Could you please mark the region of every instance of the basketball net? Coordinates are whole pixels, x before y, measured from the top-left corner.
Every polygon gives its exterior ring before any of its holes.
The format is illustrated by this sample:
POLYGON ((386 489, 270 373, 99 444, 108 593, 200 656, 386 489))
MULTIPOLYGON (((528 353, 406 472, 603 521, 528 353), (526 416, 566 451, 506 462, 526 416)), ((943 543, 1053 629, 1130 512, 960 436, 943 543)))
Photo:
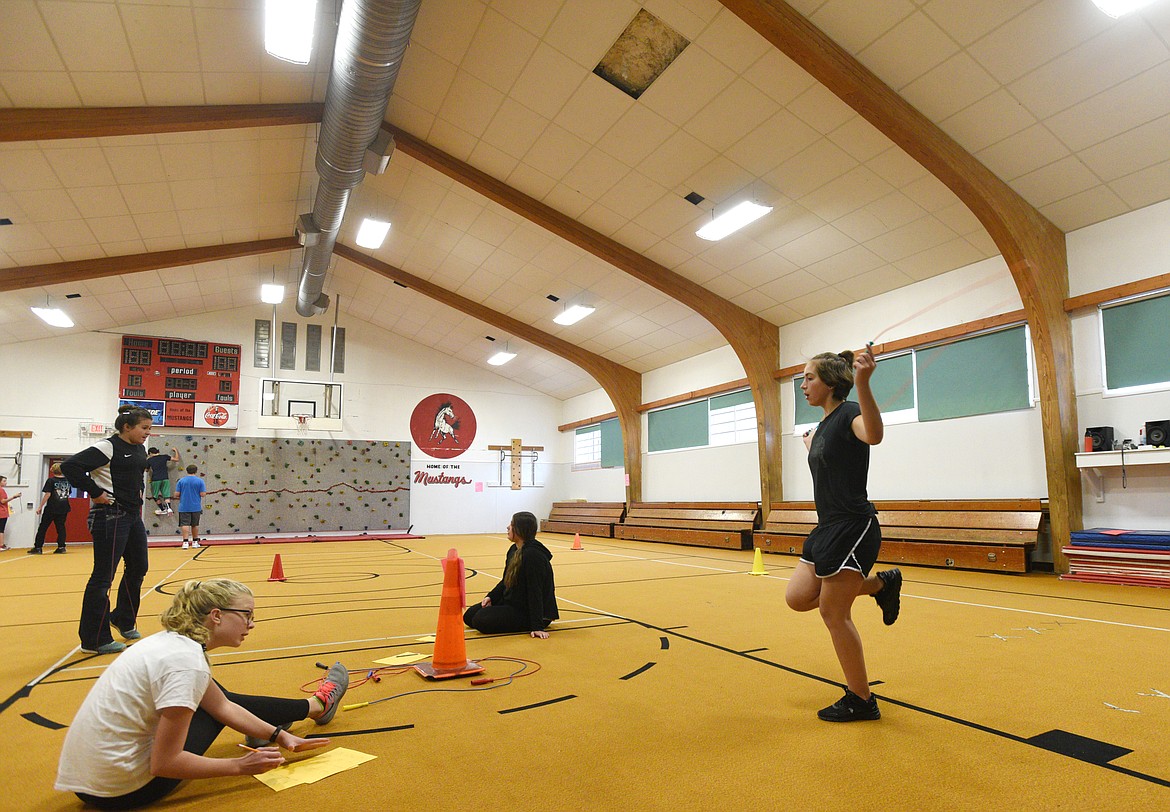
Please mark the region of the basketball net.
POLYGON ((309 415, 301 414, 292 415, 296 421, 296 429, 298 434, 308 434, 308 423, 309 415))

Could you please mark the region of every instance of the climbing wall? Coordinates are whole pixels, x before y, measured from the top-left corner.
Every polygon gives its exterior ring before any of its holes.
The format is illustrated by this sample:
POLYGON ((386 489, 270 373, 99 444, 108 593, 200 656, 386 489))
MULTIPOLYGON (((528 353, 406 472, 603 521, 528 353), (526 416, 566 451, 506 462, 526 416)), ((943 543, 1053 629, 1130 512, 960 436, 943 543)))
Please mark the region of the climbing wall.
MULTIPOLYGON (((178 446, 181 464, 171 466, 172 484, 184 475, 187 464, 196 464, 207 487, 200 527, 202 535, 324 532, 403 529, 409 528, 410 442, 256 438, 189 435, 168 437, 164 444, 178 446)), ((157 517, 148 508, 146 515, 152 534, 177 533, 177 496, 173 516, 157 517)))

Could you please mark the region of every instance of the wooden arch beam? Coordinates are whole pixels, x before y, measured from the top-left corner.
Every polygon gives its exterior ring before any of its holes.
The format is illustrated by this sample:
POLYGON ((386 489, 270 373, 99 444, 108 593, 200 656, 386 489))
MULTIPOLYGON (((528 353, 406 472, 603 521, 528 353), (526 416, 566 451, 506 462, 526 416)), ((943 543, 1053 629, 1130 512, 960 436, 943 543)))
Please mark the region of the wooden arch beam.
POLYGON ((0 109, 0 142, 15 142, 231 129, 238 128, 277 126, 320 122, 324 106, 321 102, 301 104, 232 105, 95 108, 20 108, 0 109))
POLYGON ((777 326, 705 289, 701 286, 458 159, 385 122, 382 127, 394 136, 397 149, 601 259, 687 306, 712 323, 726 339, 744 367, 756 407, 762 508, 766 513, 771 503, 782 498, 780 441, 782 434, 779 403, 779 385, 773 374, 779 362, 779 330, 777 326))
POLYGON ((983 224, 1002 254, 1017 284, 1030 326, 1038 372, 1051 521, 1053 555, 1058 571, 1067 571, 1067 562, 1061 551, 1071 531, 1082 528, 1081 486, 1074 455, 1078 442, 1071 327, 1062 307, 1068 288, 1065 235, 1018 194, 851 55, 782 0, 721 0, 722 4, 841 99, 950 188, 983 224))
POLYGON ((9 291, 102 278, 275 252, 301 248, 296 238, 290 236, 279 238, 221 245, 216 245, 147 253, 0 269, 0 292, 9 291))
POLYGON ((382 261, 373 258, 341 243, 335 245, 336 255, 461 312, 506 331, 567 360, 588 372, 604 389, 614 404, 622 430, 625 470, 628 477, 626 488, 627 502, 641 501, 641 415, 638 409, 641 398, 641 375, 635 371, 538 329, 528 324, 498 312, 382 261))

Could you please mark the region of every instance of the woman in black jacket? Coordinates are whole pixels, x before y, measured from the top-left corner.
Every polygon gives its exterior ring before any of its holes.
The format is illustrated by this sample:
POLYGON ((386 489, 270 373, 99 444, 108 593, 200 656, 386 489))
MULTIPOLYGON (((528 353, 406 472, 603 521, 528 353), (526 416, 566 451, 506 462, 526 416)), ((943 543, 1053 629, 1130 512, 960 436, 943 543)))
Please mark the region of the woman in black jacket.
POLYGON ((122 405, 114 424, 117 433, 72 456, 60 465, 71 486, 89 494, 91 502, 88 524, 93 540, 94 565, 83 598, 79 632, 82 652, 103 654, 116 653, 125 649, 125 644, 112 638, 111 624, 117 627, 125 640, 134 640, 142 637, 136 626, 142 583, 148 569, 147 536, 142 518, 144 473, 148 463, 144 445, 151 433, 152 415, 142 407, 122 405), (110 611, 109 591, 120 560, 125 564, 115 609, 110 611))
POLYGON ((555 596, 554 578, 551 563, 552 554, 536 537, 538 525, 536 517, 530 512, 515 513, 507 530, 508 538, 513 543, 507 553, 503 578, 480 603, 469 606, 464 615, 464 624, 486 634, 510 633, 527 631, 535 638, 548 638, 547 626, 559 617, 555 596))

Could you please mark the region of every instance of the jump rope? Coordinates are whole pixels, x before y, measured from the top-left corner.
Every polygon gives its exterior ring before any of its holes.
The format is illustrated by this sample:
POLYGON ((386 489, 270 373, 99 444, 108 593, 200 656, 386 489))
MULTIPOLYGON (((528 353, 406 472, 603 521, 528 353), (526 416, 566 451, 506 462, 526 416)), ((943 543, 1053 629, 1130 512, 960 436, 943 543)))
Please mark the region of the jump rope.
MULTIPOLYGON (((516 679, 533 675, 543 667, 534 661, 521 658, 493 657, 480 658, 475 662, 509 662, 519 664, 519 668, 506 676, 496 677, 480 676, 470 680, 471 688, 424 688, 400 693, 363 702, 341 705, 341 711, 349 711, 415 694, 438 692, 478 692, 508 686, 516 679)), ((363 675, 355 680, 351 679, 349 689, 360 687, 370 682, 380 683, 382 677, 395 676, 413 671, 412 665, 404 665, 365 669, 347 670, 350 675, 363 675)), ((310 694, 315 693, 327 677, 320 677, 300 685, 301 692, 310 694)), ((316 666, 327 671, 329 666, 317 661, 316 666)))

